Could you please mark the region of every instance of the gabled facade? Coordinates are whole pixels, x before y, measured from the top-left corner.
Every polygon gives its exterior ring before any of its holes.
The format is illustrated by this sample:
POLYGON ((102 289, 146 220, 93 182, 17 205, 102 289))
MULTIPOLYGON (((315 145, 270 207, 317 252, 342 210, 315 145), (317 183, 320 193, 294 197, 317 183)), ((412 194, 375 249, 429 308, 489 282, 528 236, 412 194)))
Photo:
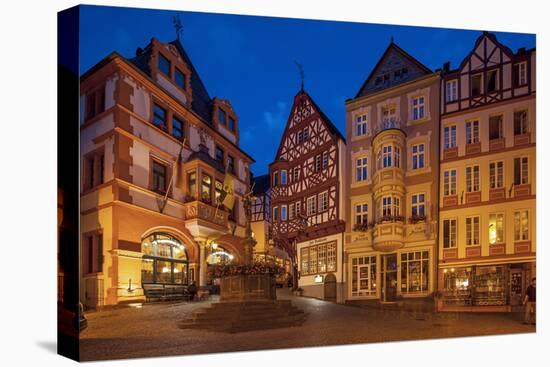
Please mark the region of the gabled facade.
POLYGON ((471 52, 466 56, 457 69, 450 70, 448 63, 443 69, 441 83, 441 131, 440 166, 439 289, 443 297, 438 304, 439 310, 508 311, 520 304, 531 277, 535 275, 536 227, 536 50, 520 49, 515 53, 499 42, 493 34, 484 32, 477 40, 471 52))
POLYGON ((81 232, 81 301, 87 307, 146 300, 147 288, 180 292, 189 282, 196 282, 204 292, 209 282, 206 271, 208 264, 241 259, 245 220, 241 197, 250 191, 249 166, 254 160, 239 147, 238 117, 228 100, 210 97, 180 40, 164 43, 153 38, 145 48, 137 50, 135 57, 128 59, 116 53, 111 54, 81 76, 81 232), (235 206, 227 209, 220 201, 226 175, 234 177, 235 206))
POLYGON ((345 150, 345 140, 338 130, 303 89, 295 97, 290 113, 275 159, 270 165, 269 170, 271 189, 271 215, 274 240, 278 242, 279 246, 287 249, 297 266, 298 278, 298 286, 303 289, 305 295, 327 299, 342 300, 342 283, 343 279, 342 258, 344 224, 343 219, 343 166, 345 150))
POLYGON ((431 296, 435 289, 437 256, 438 185, 439 109, 439 73, 431 71, 392 41, 354 99, 346 101, 346 129, 347 145, 345 170, 347 186, 345 206, 346 233, 345 237, 346 299, 350 301, 369 300, 384 302, 393 302, 403 299, 431 296))

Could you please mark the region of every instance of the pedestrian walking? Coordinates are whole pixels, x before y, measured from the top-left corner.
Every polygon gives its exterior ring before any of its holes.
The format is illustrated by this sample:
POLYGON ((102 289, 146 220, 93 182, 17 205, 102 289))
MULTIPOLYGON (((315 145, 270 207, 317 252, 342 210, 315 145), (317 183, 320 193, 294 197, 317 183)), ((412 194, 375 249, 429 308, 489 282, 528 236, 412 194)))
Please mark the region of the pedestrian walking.
POLYGON ((524 324, 536 324, 536 278, 532 278, 531 283, 528 287, 526 291, 523 303, 525 309, 524 324))
POLYGON ((188 291, 190 295, 190 300, 193 301, 195 300, 195 297, 197 293, 197 288, 194 282, 191 282, 188 288, 188 291))

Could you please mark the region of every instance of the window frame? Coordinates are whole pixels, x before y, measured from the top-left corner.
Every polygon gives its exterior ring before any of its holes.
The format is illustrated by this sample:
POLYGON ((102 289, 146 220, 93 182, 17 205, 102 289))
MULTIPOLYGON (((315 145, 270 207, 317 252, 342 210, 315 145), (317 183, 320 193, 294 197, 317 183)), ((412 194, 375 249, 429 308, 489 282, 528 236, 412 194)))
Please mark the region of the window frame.
POLYGON ((356 167, 356 174, 355 178, 356 182, 361 182, 368 181, 368 157, 364 156, 363 157, 357 158, 355 159, 356 167))
POLYGON ((466 121, 465 132, 466 130, 466 143, 467 145, 476 144, 480 142, 479 119, 474 119, 472 120, 466 121))
POLYGON ((480 166, 478 165, 470 165, 466 167, 466 192, 469 193, 478 192, 481 190, 480 173, 480 166))
POLYGON ((455 168, 451 168, 443 171, 444 178, 443 183, 443 196, 453 196, 457 195, 457 169, 455 168), (445 174, 449 173, 447 176, 445 174), (447 181, 447 177, 448 175, 448 179, 447 181))
POLYGON ((469 216, 465 217, 466 233, 466 247, 475 246, 480 246, 480 235, 481 219, 479 215, 469 216))
POLYGON ((426 99, 424 95, 418 95, 420 96, 413 97, 412 100, 412 120, 414 121, 418 121, 422 120, 426 117, 426 113, 425 109, 426 109, 425 101, 426 99))
POLYGON ((489 162, 489 167, 490 189, 496 189, 505 188, 504 160, 499 160, 497 161, 493 161, 489 162))
POLYGON ((356 116, 355 129, 355 136, 364 136, 368 134, 368 113, 363 113, 365 114, 358 115, 356 116))
POLYGON ((489 245, 497 245, 505 243, 505 212, 496 212, 494 213, 489 213, 489 232, 488 239, 489 245), (493 224, 495 227, 495 238, 493 243, 491 237, 491 227, 493 224), (500 228, 498 227, 500 222, 500 228), (498 240, 500 236, 500 241, 498 240), (500 221, 499 219, 500 216, 500 221))
POLYGON ((447 103, 456 102, 458 99, 458 79, 454 78, 456 79, 447 80, 446 83, 446 101, 447 103))
POLYGON ((457 125, 455 124, 453 125, 449 125, 444 127, 444 149, 452 149, 456 147, 457 147, 457 139, 456 141, 457 133, 457 125))
POLYGON ((412 170, 417 170, 426 168, 425 167, 425 143, 421 142, 423 143, 417 143, 412 145, 411 148, 411 160, 412 170), (416 152, 415 150, 416 147, 416 152), (422 164, 419 163, 421 162, 422 164))
POLYGON ((442 236, 443 242, 443 249, 448 249, 457 248, 458 243, 457 239, 458 233, 458 222, 456 218, 447 218, 442 221, 443 227, 443 232, 442 236), (447 231, 449 236, 445 233, 447 231), (448 229, 445 227, 448 226, 448 229))

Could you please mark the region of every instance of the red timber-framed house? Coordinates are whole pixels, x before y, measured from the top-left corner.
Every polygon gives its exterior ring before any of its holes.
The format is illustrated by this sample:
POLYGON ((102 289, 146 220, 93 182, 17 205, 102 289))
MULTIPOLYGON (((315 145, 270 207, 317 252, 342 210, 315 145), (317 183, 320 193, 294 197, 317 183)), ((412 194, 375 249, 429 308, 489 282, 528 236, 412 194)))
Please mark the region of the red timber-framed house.
POLYGON ((473 48, 456 69, 451 70, 446 63, 442 72, 441 87, 440 208, 438 285, 443 297, 438 303, 438 309, 444 311, 509 311, 520 305, 530 278, 535 276, 536 260, 536 51, 521 48, 514 52, 499 42, 494 34, 484 32, 477 39, 473 48))
POLYGON ((293 260, 297 274, 297 284, 306 296, 337 301, 343 301, 343 235, 345 227, 343 214, 343 196, 345 139, 334 125, 302 88, 295 97, 286 126, 277 151, 275 159, 270 165, 269 170, 271 189, 271 216, 274 240, 278 247, 284 248, 293 260))
POLYGON ((179 39, 165 44, 154 38, 144 49, 138 48, 135 57, 128 59, 115 52, 105 58, 81 76, 80 92, 81 108, 80 134, 81 186, 80 218, 81 244, 81 300, 86 308, 182 295, 188 283, 193 282, 200 286, 200 292, 207 292, 211 281, 206 272, 208 265, 221 262, 238 261, 242 258, 245 220, 241 197, 250 191, 249 166, 254 160, 239 147, 239 128, 237 115, 229 101, 210 97, 197 71, 179 39), (226 208, 219 201, 227 174, 233 176, 235 200, 233 208, 226 208))

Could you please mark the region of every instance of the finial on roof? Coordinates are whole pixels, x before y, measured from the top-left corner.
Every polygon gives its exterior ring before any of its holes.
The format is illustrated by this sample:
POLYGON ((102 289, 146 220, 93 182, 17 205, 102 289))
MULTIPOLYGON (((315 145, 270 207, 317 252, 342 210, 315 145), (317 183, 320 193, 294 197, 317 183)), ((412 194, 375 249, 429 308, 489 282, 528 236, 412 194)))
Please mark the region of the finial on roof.
POLYGON ((295 61, 296 66, 297 66, 301 81, 301 91, 305 90, 304 89, 304 72, 303 65, 295 61))
POLYGON ((180 36, 183 28, 181 20, 178 14, 177 16, 173 16, 172 21, 176 32, 177 38, 177 40, 180 40, 180 36))
POLYGON ((390 42, 390 44, 393 44, 394 42, 394 37, 395 36, 391 35, 390 42))

